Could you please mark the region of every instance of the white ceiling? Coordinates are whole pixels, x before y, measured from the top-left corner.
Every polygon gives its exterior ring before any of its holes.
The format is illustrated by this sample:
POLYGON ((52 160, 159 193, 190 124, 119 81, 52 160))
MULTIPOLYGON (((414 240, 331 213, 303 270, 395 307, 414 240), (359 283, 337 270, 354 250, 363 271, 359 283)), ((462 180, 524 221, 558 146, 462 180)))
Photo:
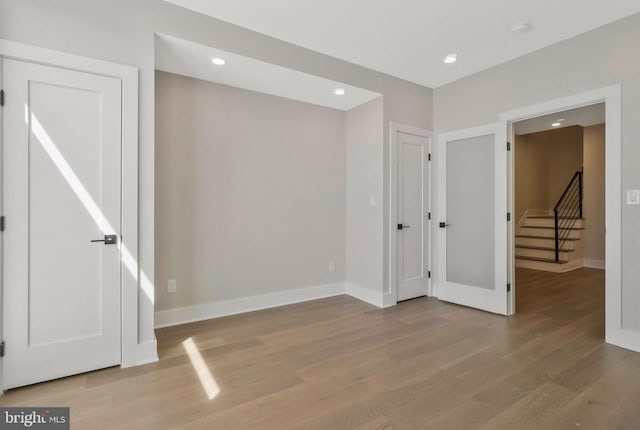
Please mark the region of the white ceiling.
POLYGON ((605 103, 597 104, 552 114, 523 121, 514 124, 514 131, 516 135, 528 134, 542 131, 578 125, 584 127, 605 123, 605 103), (562 119, 561 126, 553 127, 552 124, 562 119))
POLYGON ((358 106, 379 96, 377 93, 279 66, 170 36, 157 34, 156 38, 155 67, 159 70, 223 84, 313 104, 346 111, 358 106), (214 66, 210 60, 217 57, 225 59, 227 63, 223 66, 214 66), (336 88, 345 88, 345 94, 339 97, 333 93, 336 88))
POLYGON ((640 0, 371 0, 165 0, 171 3, 316 51, 433 88, 437 87, 630 15, 640 12, 640 0), (532 24, 531 31, 515 36, 509 31, 512 25, 526 20, 532 24), (458 53, 458 61, 452 65, 444 65, 443 58, 450 53, 458 53))

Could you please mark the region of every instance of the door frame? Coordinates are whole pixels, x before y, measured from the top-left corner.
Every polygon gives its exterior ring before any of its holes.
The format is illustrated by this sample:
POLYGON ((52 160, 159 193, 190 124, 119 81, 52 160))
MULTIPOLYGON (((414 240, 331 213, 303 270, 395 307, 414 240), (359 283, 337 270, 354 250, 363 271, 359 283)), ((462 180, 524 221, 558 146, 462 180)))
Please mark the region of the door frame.
MULTIPOLYGON (((497 122, 482 125, 438 134, 438 156, 437 211, 436 218, 438 222, 446 221, 442 213, 446 203, 446 171, 442 168, 446 166, 446 151, 442 151, 447 142, 481 136, 494 135, 495 145, 500 139, 497 122)), ((496 308, 493 302, 483 301, 481 295, 471 298, 464 296, 456 296, 456 303, 501 314, 507 314, 507 308, 508 296, 504 296, 506 300, 496 308), (478 304, 483 305, 478 308, 478 304)), ((445 270, 439 270, 442 264, 442 259, 446 254, 446 243, 439 231, 437 235, 437 263, 436 278, 434 293, 436 297, 440 297, 439 293, 446 281, 445 270)), ((494 220, 496 227, 495 235, 497 244, 507 240, 507 228, 497 228, 504 223, 508 224, 506 216, 507 201, 502 202, 496 198, 494 220)), ((509 253, 500 248, 496 248, 494 268, 495 278, 495 293, 507 290, 508 277, 502 273, 500 260, 504 261, 509 253)), ((502 151, 496 151, 494 161, 494 176, 496 189, 502 187, 506 187, 506 160, 502 151)))
MULTIPOLYGON (((120 80, 122 84, 121 137, 122 152, 121 205, 121 240, 119 246, 121 253, 121 366, 126 367, 157 360, 154 341, 152 351, 139 343, 138 328, 139 315, 138 306, 140 292, 147 295, 153 303, 153 287, 149 282, 145 283, 146 276, 141 272, 138 263, 138 225, 139 221, 138 206, 138 68, 42 48, 6 40, 0 39, 0 72, 2 68, 2 58, 8 58, 110 77, 120 80)), ((0 194, 3 187, 4 161, 0 165, 0 194)), ((0 271, 0 294, 4 297, 3 275, 0 271)), ((0 151, 4 152, 2 128, 0 130, 0 151)), ((4 303, 0 305, 0 319, 4 320, 4 303)), ((10 98, 11 94, 5 94, 5 98, 10 98)), ((0 195, 0 200, 4 201, 4 196, 0 195)), ((4 381, 0 379, 0 389, 4 381)))
MULTIPOLYGON (((427 154, 432 154, 433 132, 429 130, 394 122, 390 122, 389 169, 389 229, 388 233, 389 241, 388 249, 389 255, 389 276, 388 280, 389 288, 389 302, 385 301, 384 306, 391 306, 396 304, 398 295, 397 276, 397 190, 397 175, 398 171, 397 156, 398 144, 397 133, 404 133, 427 138, 428 142, 427 149, 427 154)), ((433 232, 432 223, 433 218, 432 207, 432 200, 433 174, 432 163, 428 164, 428 180, 429 186, 425 188, 427 206, 426 211, 432 213, 431 219, 427 220, 427 224, 425 230, 429 232, 429 242, 423 245, 428 253, 427 270, 432 271, 433 232)), ((427 296, 432 296, 433 292, 432 279, 427 277, 427 296)), ((432 157, 427 161, 432 161, 432 157)))
MULTIPOLYGON (((600 103, 605 103, 605 184, 605 222, 606 228, 605 249, 605 342, 640 352, 640 343, 631 331, 624 330, 622 323, 622 269, 621 240, 622 178, 621 174, 622 160, 622 120, 621 85, 617 84, 505 112, 499 113, 499 138, 506 142, 514 142, 513 123, 524 120, 600 103)), ((515 223, 511 222, 509 228, 509 244, 508 275, 512 286, 509 298, 509 314, 515 314, 515 246, 513 238, 515 233, 515 223)), ((514 150, 508 153, 508 205, 510 212, 514 212, 514 150)))

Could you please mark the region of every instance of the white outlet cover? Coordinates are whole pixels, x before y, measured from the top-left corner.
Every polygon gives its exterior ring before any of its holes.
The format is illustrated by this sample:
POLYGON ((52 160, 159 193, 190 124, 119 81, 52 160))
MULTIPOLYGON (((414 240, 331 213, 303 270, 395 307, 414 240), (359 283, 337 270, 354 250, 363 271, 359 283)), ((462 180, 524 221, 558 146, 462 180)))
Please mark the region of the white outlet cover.
POLYGON ((628 189, 627 192, 627 205, 640 205, 640 190, 636 189, 628 189))
POLYGON ((170 294, 175 294, 177 291, 177 281, 174 279, 172 279, 167 281, 167 292, 170 294))
POLYGON ((328 266, 329 273, 330 272, 334 272, 335 270, 335 262, 333 261, 329 261, 328 266))
POLYGON ((377 205, 376 196, 375 194, 371 194, 369 198, 369 204, 371 207, 375 207, 377 205))

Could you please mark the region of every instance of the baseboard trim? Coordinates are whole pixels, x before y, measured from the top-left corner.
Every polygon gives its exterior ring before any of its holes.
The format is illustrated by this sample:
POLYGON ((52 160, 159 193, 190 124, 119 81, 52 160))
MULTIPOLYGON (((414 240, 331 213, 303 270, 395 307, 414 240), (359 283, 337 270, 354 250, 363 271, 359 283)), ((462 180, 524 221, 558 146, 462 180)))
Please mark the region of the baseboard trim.
POLYGON ((159 311, 155 312, 155 328, 161 328, 232 315, 277 307, 297 303, 345 294, 345 284, 331 284, 285 291, 225 301, 159 311))
POLYGON ((367 288, 351 283, 346 283, 346 293, 352 297, 364 302, 380 308, 385 307, 384 298, 384 294, 381 292, 377 292, 367 288))
POLYGON ((158 360, 157 347, 157 342, 154 338, 154 340, 141 343, 132 348, 127 348, 130 352, 125 356, 123 354, 121 367, 124 368, 142 365, 159 361, 158 360))
POLYGON ((583 265, 585 267, 604 270, 605 268, 605 262, 604 260, 600 260, 584 259, 583 265))

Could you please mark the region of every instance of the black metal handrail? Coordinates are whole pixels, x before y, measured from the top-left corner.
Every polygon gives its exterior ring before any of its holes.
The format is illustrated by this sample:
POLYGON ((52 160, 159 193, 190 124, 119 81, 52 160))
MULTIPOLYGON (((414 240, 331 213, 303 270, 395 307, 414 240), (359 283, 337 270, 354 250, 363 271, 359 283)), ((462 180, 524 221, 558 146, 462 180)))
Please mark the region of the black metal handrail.
POLYGON ((554 208, 555 246, 555 261, 559 262, 559 254, 562 247, 568 238, 577 220, 583 218, 583 171, 577 171, 567 186, 554 208))

